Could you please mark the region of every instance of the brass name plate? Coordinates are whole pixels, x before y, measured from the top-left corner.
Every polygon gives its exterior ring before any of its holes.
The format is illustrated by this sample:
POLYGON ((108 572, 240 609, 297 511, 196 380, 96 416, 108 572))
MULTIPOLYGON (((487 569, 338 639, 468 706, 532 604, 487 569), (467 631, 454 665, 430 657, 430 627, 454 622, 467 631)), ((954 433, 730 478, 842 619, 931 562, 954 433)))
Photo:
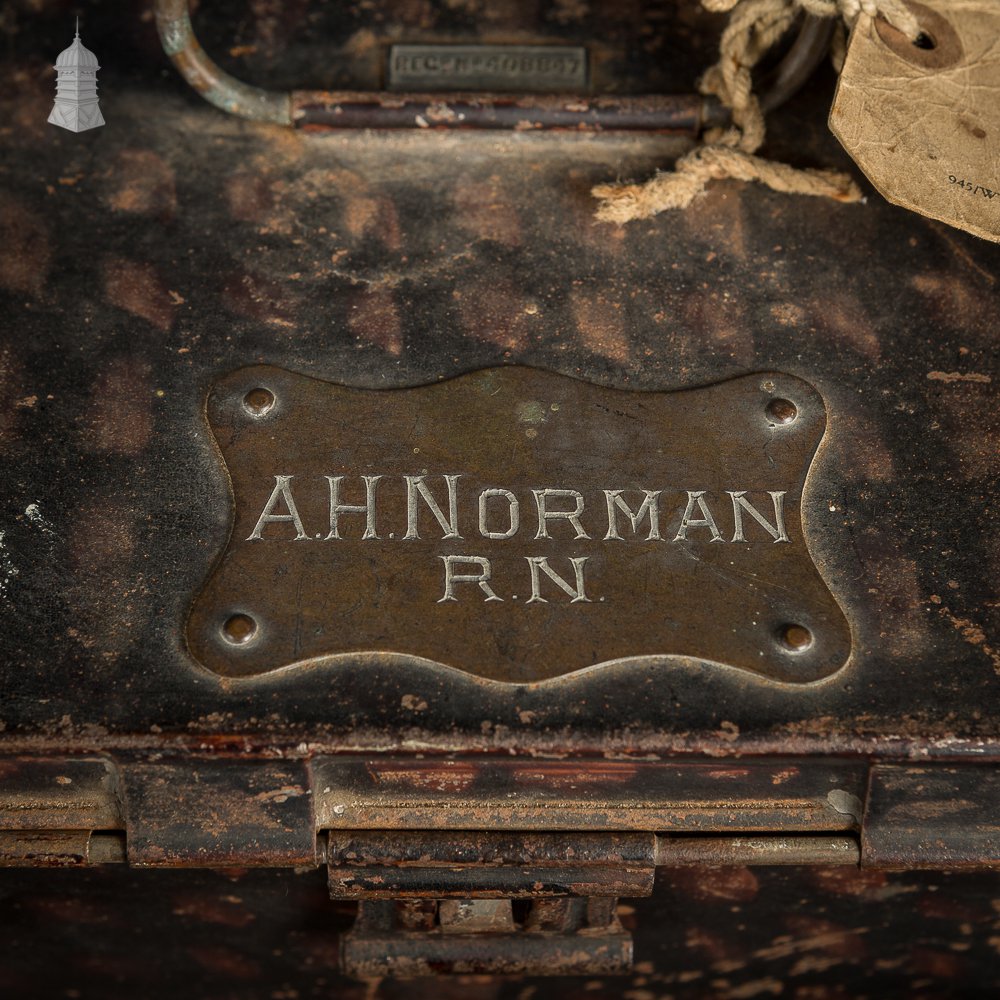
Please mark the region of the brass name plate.
POLYGON ((579 92, 587 89, 587 49, 574 46, 482 45, 422 45, 398 44, 391 47, 388 58, 388 90, 459 91, 480 90, 503 91, 579 92))
POLYGON ((225 676, 257 675, 321 657, 417 657, 491 679, 529 683, 628 658, 680 656, 741 669, 781 682, 806 684, 844 666, 852 645, 848 623, 811 559, 803 531, 800 497, 827 419, 822 399, 809 384, 785 374, 763 373, 693 390, 653 393, 604 388, 550 373, 519 367, 489 369, 430 386, 391 390, 354 389, 267 367, 241 369, 217 384, 208 400, 208 417, 231 480, 235 514, 230 542, 191 612, 187 634, 191 652, 203 665, 225 676))

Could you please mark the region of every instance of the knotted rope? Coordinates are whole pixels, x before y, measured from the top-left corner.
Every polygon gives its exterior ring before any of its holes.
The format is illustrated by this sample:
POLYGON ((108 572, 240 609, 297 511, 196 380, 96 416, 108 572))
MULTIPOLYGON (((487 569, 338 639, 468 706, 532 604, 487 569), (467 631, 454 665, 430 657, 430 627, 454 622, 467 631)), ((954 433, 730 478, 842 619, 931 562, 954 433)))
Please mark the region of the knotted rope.
MULTIPOLYGON (((764 115, 753 91, 752 70, 774 44, 785 34, 802 11, 820 17, 841 17, 851 27, 862 12, 871 17, 880 16, 914 41, 920 34, 919 22, 902 0, 700 0, 707 11, 731 13, 722 35, 719 60, 703 76, 698 87, 703 94, 716 97, 730 112, 730 126, 706 132, 702 144, 677 160, 673 171, 661 171, 643 184, 604 184, 593 187, 592 194, 602 202, 595 213, 598 220, 620 224, 653 216, 666 209, 685 208, 714 180, 728 178, 763 183, 775 191, 826 197, 847 203, 861 200, 861 190, 849 174, 832 170, 797 168, 754 155, 763 143, 766 131, 764 115)), ((833 48, 841 64, 844 47, 842 35, 833 48)))

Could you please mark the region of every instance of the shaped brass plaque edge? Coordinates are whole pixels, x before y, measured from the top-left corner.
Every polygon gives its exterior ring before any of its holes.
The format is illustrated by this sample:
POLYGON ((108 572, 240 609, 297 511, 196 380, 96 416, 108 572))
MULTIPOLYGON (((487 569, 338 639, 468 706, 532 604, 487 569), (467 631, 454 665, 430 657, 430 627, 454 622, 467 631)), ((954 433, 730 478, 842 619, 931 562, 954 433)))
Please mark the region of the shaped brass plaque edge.
MULTIPOLYGON (((476 370, 436 383, 389 389, 356 388, 269 366, 246 367, 218 380, 207 395, 205 417, 229 488, 231 532, 188 612, 185 633, 189 653, 200 667, 231 682, 280 680, 291 672, 320 669, 337 670, 366 663, 423 667, 457 673, 477 682, 536 686, 575 678, 595 670, 637 663, 684 662, 734 670, 763 682, 801 686, 829 679, 847 666, 853 646, 851 625, 813 558, 801 512, 825 436, 827 411, 819 392, 804 379, 776 372, 759 372, 693 388, 666 390, 636 390, 602 386, 542 369, 510 365, 476 370), (234 404, 246 411, 249 392, 259 385, 288 380, 318 389, 340 390, 355 397, 386 398, 402 393, 433 392, 447 386, 490 377, 508 378, 510 373, 527 373, 527 377, 573 384, 613 398, 675 399, 753 382, 771 398, 760 397, 771 431, 805 416, 815 421, 817 433, 801 467, 794 510, 785 509, 788 520, 796 525, 808 567, 812 570, 817 591, 825 595, 827 607, 820 609, 827 635, 819 640, 806 629, 806 644, 797 649, 795 635, 775 635, 775 652, 786 658, 791 668, 783 669, 764 663, 762 669, 696 653, 645 651, 601 658, 581 666, 528 677, 497 676, 502 670, 478 670, 443 659, 395 649, 359 648, 286 658, 276 665, 242 671, 216 668, 203 653, 208 646, 226 654, 240 652, 245 640, 224 635, 223 628, 242 616, 240 600, 205 615, 205 598, 217 583, 236 542, 237 490, 218 425, 210 418, 222 399, 231 416, 234 404), (787 395, 795 398, 791 420, 780 410, 787 395), (816 663, 816 647, 826 654, 816 663)), ((428 478, 444 478, 436 469, 428 478)), ((359 480, 364 469, 358 468, 353 478, 359 480)), ((254 636, 245 645, 253 648, 254 636)))

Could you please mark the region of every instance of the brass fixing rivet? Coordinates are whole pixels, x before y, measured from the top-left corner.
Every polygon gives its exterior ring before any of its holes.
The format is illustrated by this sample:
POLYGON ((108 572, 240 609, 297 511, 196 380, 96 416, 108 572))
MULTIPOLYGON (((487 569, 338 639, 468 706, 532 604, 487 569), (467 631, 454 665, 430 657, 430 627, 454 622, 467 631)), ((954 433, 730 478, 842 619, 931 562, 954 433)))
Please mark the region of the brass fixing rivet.
POLYGON ((230 616, 221 627, 222 636, 228 644, 240 646, 247 644, 257 635, 258 629, 257 622, 249 615, 242 613, 237 613, 230 616))
POLYGON ((813 635, 808 628, 799 624, 791 623, 782 626, 778 631, 778 637, 781 644, 784 648, 792 652, 803 652, 813 644, 813 635))
POLYGON ((264 415, 272 408, 275 402, 275 395, 269 390, 262 387, 258 387, 247 392, 243 399, 244 408, 253 416, 258 417, 264 415))
POLYGON ((794 403, 786 399, 780 398, 775 398, 770 401, 766 408, 766 414, 775 424, 788 424, 794 421, 798 415, 798 410, 794 403))

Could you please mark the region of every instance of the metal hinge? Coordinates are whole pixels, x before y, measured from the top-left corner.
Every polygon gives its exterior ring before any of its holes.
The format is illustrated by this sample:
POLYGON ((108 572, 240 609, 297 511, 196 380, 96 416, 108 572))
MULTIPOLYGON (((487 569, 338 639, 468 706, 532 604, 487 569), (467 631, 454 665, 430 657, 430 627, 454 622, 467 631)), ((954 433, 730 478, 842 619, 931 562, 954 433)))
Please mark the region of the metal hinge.
POLYGON ((331 895, 359 901, 357 924, 343 940, 345 968, 361 975, 457 971, 610 974, 628 969, 632 938, 616 916, 617 898, 650 895, 657 868, 774 865, 859 866, 863 868, 982 868, 1000 865, 1000 774, 993 763, 897 765, 829 759, 653 762, 329 757, 309 761, 208 757, 139 762, 56 756, 7 759, 0 789, 0 865, 88 865, 126 862, 135 867, 328 867, 331 895))

